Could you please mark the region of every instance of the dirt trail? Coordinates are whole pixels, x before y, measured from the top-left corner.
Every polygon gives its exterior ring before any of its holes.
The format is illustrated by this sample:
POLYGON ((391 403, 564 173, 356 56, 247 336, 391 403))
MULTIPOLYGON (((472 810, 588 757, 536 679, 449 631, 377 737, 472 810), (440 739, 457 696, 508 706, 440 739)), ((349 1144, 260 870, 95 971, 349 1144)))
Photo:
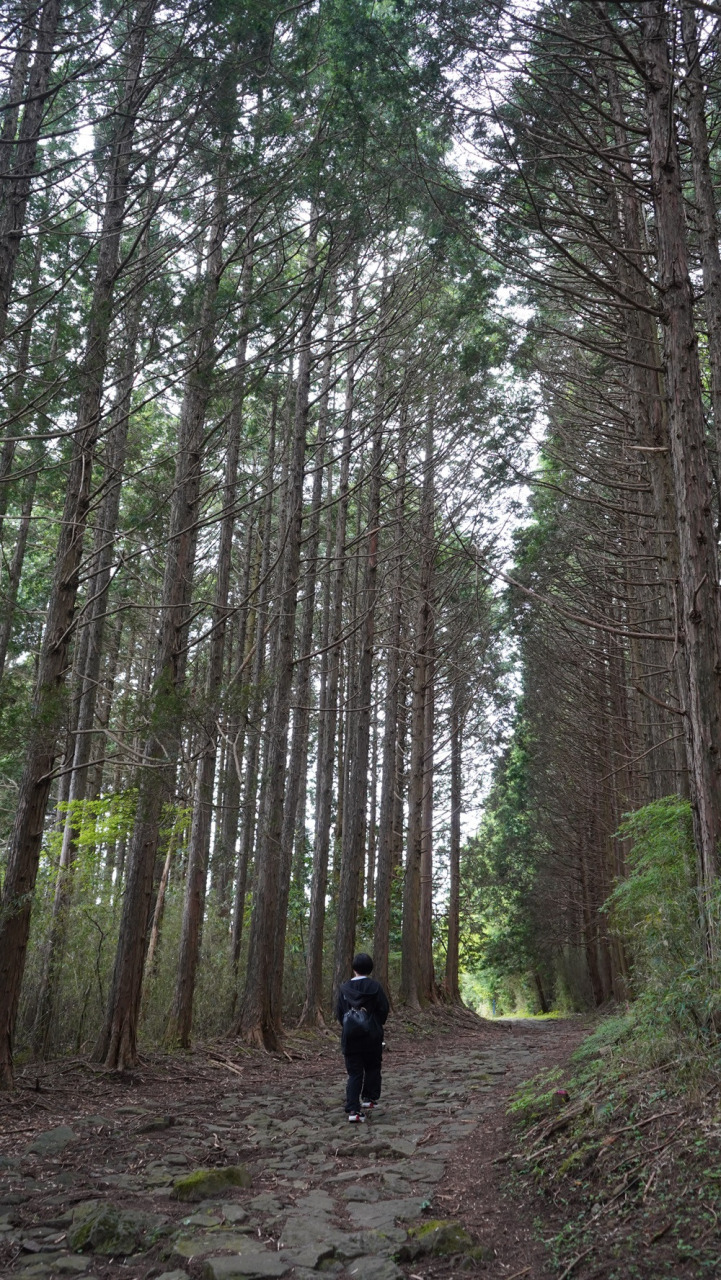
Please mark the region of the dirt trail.
POLYGON ((38 1280, 75 1276, 99 1280, 204 1277, 209 1280, 250 1280, 271 1275, 306 1280, 323 1273, 344 1280, 396 1280, 465 1274, 544 1280, 546 1252, 503 1189, 513 1138, 504 1112, 508 1096, 518 1083, 554 1061, 564 1059, 583 1031, 577 1022, 483 1023, 469 1016, 443 1022, 430 1034, 397 1023, 389 1025, 382 1104, 364 1125, 349 1126, 343 1113, 343 1063, 333 1042, 291 1038, 292 1060, 270 1059, 225 1045, 186 1056, 154 1057, 136 1072, 119 1078, 74 1062, 46 1070, 34 1092, 35 1075, 27 1069, 20 1092, 0 1107, 0 1274, 38 1280), (185 1189, 193 1200, 177 1200, 177 1181, 201 1169, 216 1171, 205 1180, 198 1176, 185 1189))

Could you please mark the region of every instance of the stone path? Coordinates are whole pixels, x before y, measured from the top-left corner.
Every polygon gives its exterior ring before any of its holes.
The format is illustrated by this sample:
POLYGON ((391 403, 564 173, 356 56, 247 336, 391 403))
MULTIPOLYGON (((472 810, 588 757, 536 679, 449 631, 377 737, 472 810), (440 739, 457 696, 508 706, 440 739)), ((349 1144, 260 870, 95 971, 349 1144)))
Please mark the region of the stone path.
POLYGON ((462 1044, 408 1045, 396 1062, 392 1052, 385 1059, 383 1103, 363 1125, 348 1125, 342 1110, 342 1065, 337 1055, 311 1067, 301 1064, 269 1081, 228 1089, 229 1075, 220 1073, 225 1089, 169 1090, 168 1106, 157 1110, 162 1088, 141 1103, 124 1103, 116 1096, 102 1113, 76 1112, 61 1123, 27 1137, 7 1132, 0 1164, 0 1274, 36 1280, 75 1276, 99 1280, 204 1277, 208 1280, 238 1280, 279 1276, 307 1280, 321 1273, 356 1280, 398 1280, 431 1258, 456 1259, 451 1272, 485 1273, 495 1254, 444 1213, 440 1187, 464 1155, 478 1150, 489 1115, 504 1114, 500 1094, 539 1068, 539 1045, 522 1032, 498 1031, 485 1046, 477 1036, 462 1044))

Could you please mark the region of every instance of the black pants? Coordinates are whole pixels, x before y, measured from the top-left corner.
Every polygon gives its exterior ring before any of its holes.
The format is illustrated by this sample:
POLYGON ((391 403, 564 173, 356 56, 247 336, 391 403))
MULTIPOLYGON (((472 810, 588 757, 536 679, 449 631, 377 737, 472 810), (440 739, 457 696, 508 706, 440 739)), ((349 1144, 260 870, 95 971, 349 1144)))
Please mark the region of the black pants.
POLYGON ((348 1074, 345 1111, 350 1114, 359 1112, 361 1095, 365 1100, 376 1102, 381 1096, 382 1042, 377 1042, 365 1047, 345 1053, 345 1063, 348 1074))

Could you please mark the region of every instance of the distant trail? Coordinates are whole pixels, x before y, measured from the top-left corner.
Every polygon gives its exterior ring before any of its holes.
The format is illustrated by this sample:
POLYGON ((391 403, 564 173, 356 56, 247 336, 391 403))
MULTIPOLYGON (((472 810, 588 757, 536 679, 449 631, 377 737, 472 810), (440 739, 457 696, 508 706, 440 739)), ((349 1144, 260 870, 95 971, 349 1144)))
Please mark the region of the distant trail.
POLYGON ((502 1188, 514 1146, 504 1110, 510 1093, 520 1081, 567 1054, 583 1033, 577 1022, 484 1022, 463 1015, 446 1018, 444 1032, 428 1034, 395 1016, 389 1025, 382 1106, 361 1126, 349 1126, 343 1112, 343 1070, 335 1041, 296 1036, 289 1039, 293 1060, 242 1054, 229 1044, 183 1057, 157 1057, 130 1078, 90 1071, 82 1064, 57 1064, 42 1078, 40 1093, 23 1091, 1 1111, 0 1266, 1 1272, 41 1280, 75 1275, 129 1280, 127 1257, 138 1280, 166 1274, 224 1280, 280 1275, 306 1280, 319 1273, 357 1280, 402 1280, 403 1276, 450 1277, 463 1273, 546 1280, 545 1251, 502 1188), (251 1187, 197 1191, 197 1203, 183 1204, 170 1196, 173 1181, 197 1169, 242 1165, 251 1173, 251 1187), (436 1220, 455 1222, 455 1228, 421 1228, 436 1220), (456 1257, 423 1251, 450 1248, 456 1257))

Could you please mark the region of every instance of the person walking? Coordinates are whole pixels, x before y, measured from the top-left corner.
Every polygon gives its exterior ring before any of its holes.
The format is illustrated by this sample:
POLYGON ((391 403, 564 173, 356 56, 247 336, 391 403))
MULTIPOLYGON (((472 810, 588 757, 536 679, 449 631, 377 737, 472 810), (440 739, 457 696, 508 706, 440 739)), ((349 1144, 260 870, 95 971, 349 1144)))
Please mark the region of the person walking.
POLYGON ((365 1121, 364 1110, 371 1111, 380 1100, 383 1042, 383 1028, 389 1013, 389 1001, 380 983, 372 977, 373 959, 368 953, 357 953, 352 962, 353 976, 339 988, 335 1014, 342 1027, 341 1044, 348 1076, 345 1109, 350 1123, 359 1123, 365 1121))

